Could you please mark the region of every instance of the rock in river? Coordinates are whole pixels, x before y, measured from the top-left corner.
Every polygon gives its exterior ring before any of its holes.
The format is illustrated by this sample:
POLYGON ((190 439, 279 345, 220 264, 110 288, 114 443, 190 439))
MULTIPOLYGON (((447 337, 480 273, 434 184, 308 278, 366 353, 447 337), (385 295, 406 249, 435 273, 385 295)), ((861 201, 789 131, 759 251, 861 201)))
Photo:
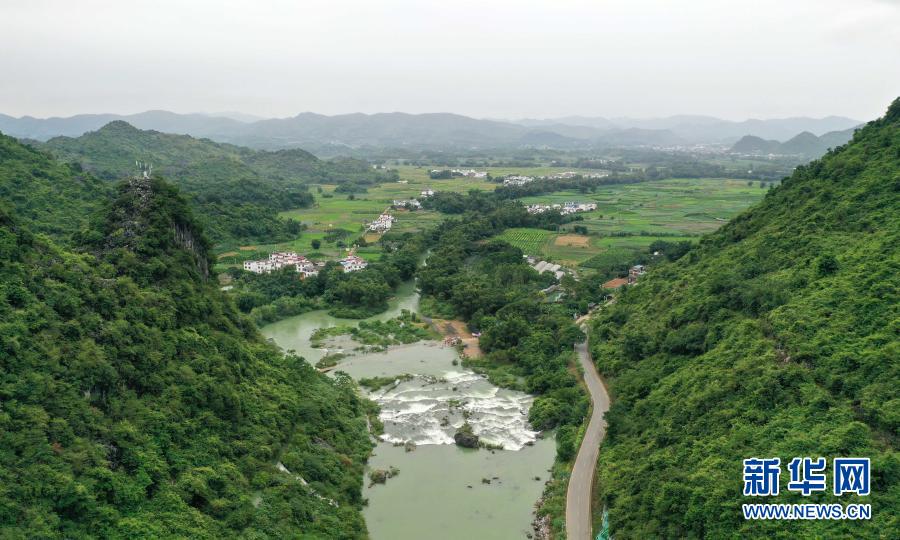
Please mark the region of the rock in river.
POLYGON ((457 430, 454 436, 455 443, 459 446, 469 448, 479 448, 479 437, 473 433, 472 428, 467 422, 457 430))

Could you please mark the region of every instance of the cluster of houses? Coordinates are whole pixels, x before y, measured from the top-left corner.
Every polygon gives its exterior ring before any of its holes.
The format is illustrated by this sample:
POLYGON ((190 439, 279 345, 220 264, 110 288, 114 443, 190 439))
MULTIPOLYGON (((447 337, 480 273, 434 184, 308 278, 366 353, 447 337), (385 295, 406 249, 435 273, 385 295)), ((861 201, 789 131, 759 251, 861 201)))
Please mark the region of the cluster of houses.
POLYGON ((520 186, 534 181, 536 179, 530 176, 514 175, 507 175, 503 180, 503 186, 520 186))
POLYGON ((528 264, 539 273, 549 272, 553 273, 557 280, 561 279, 565 273, 561 266, 561 265, 542 260, 537 260, 535 257, 526 255, 525 258, 528 264))
POLYGON ((414 198, 402 200, 394 199, 391 207, 398 208, 417 209, 421 209, 421 202, 417 199, 414 198))
POLYGON ((607 281, 600 286, 605 289, 618 289, 624 286, 636 284, 640 276, 643 276, 646 270, 644 265, 635 265, 629 269, 628 277, 617 278, 607 281))
MULTIPOLYGON (((258 274, 267 274, 280 269, 293 266, 303 279, 318 275, 320 269, 325 266, 325 262, 314 262, 294 252, 276 252, 271 254, 268 259, 247 261, 243 263, 244 270, 258 274)), ((361 270, 367 268, 367 261, 355 255, 351 254, 339 261, 345 273, 361 270)))
POLYGON ((364 259, 353 254, 350 254, 339 262, 343 268, 343 272, 347 273, 362 270, 366 268, 368 264, 364 259))
POLYGON ((391 229, 393 222, 395 218, 391 214, 383 213, 377 218, 367 225, 367 230, 369 231, 379 233, 384 233, 391 229))
POLYGON ((589 173, 581 173, 573 171, 568 171, 560 173, 536 177, 519 175, 509 175, 503 178, 503 186, 520 186, 535 181, 536 179, 543 180, 552 180, 569 179, 579 177, 590 179, 595 179, 609 176, 609 171, 601 171, 589 173))
POLYGON ((325 263, 315 263, 305 257, 294 252, 276 252, 271 254, 268 259, 260 260, 244 261, 243 266, 244 270, 258 274, 270 273, 288 266, 294 266, 297 272, 304 278, 317 275, 319 270, 325 263))
POLYGON ((583 173, 572 171, 568 171, 540 177, 542 179, 548 180, 571 179, 579 176, 583 178, 595 179, 609 176, 608 171, 601 171, 589 173, 583 173))
POLYGON ((564 202, 562 205, 558 204, 553 204, 549 205, 543 204, 537 204, 527 205, 526 208, 527 212, 531 214, 538 214, 553 210, 559 211, 560 214, 565 215, 581 212, 585 212, 592 211, 597 209, 597 203, 591 203, 564 202))

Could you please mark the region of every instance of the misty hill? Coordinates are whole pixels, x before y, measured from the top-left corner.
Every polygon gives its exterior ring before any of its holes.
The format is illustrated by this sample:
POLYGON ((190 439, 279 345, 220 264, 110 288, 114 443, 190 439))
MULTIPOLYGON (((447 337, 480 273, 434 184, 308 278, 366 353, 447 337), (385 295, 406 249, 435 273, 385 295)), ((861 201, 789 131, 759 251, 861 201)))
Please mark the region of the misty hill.
POLYGON ((663 130, 670 132, 684 142, 706 143, 732 142, 749 133, 765 139, 785 140, 805 131, 821 136, 829 132, 845 130, 860 125, 860 121, 838 116, 830 116, 818 119, 805 117, 799 117, 779 119, 752 119, 741 121, 730 121, 708 116, 696 115, 677 115, 668 117, 651 119, 586 117, 577 116, 542 120, 527 119, 514 121, 518 124, 533 127, 560 124, 575 126, 583 126, 606 131, 628 129, 663 130))
MULTIPOLYGON (((3 322, 3 346, 0 355, 0 421, 1 535, 5 538, 361 538, 367 535, 361 511, 363 466, 372 447, 366 427, 366 411, 351 383, 322 375, 306 362, 267 343, 207 273, 211 259, 203 233, 175 188, 158 179, 126 181, 113 189, 114 198, 86 231, 76 251, 65 249, 33 231, 28 220, 0 207, 0 318, 3 322)), ((62 181, 60 166, 4 137, 1 162, 25 160, 32 169, 29 178, 62 181)), ((73 217, 68 209, 54 215, 60 222, 73 217)))
POLYGON ((627 289, 593 321, 590 335, 595 359, 608 380, 615 400, 607 416, 608 430, 599 459, 599 506, 607 505, 613 535, 622 538, 900 537, 900 526, 889 510, 862 522, 818 521, 751 521, 742 517, 741 462, 748 457, 781 457, 782 469, 794 456, 824 456, 828 463, 828 493, 805 497, 783 489, 779 496, 765 499, 768 503, 849 502, 831 497, 832 457, 870 456, 873 469, 871 495, 863 498, 874 508, 900 508, 897 439, 900 422, 900 368, 896 321, 900 315, 900 190, 900 98, 882 118, 857 131, 850 143, 797 170, 755 206, 707 237, 675 262, 658 264, 636 285, 627 289))
POLYGON ((176 183, 190 198, 201 222, 216 242, 269 241, 286 238, 289 224, 278 218, 277 212, 310 205, 313 199, 306 186, 311 183, 372 183, 394 178, 390 173, 372 170, 365 162, 354 160, 324 161, 303 150, 295 149, 272 152, 255 150, 191 137, 138 129, 123 121, 114 121, 95 131, 89 132, 77 138, 55 137, 42 146, 64 161, 76 163, 100 178, 114 180, 135 175, 135 160, 153 163, 154 171, 176 183))
POLYGON ((855 120, 837 117, 819 119, 801 118, 732 122, 710 117, 684 116, 645 120, 623 118, 611 119, 578 117, 512 122, 471 118, 449 113, 417 114, 396 113, 327 115, 305 113, 289 118, 257 120, 215 116, 202 114, 178 114, 165 111, 149 111, 133 115, 80 115, 67 118, 34 119, 30 117, 16 118, 0 115, 0 131, 21 138, 45 140, 58 135, 75 136, 97 129, 114 120, 123 120, 139 128, 209 138, 216 141, 263 149, 303 148, 326 155, 338 155, 342 150, 360 148, 441 149, 510 148, 537 146, 595 148, 631 146, 663 146, 679 144, 733 142, 747 133, 783 140, 805 131, 820 135, 829 131, 849 128, 858 124, 855 120))
POLYGON ((801 133, 782 143, 776 140, 767 140, 757 136, 749 135, 743 137, 731 147, 731 152, 750 155, 798 155, 806 157, 816 157, 822 155, 830 148, 834 148, 844 144, 851 139, 856 127, 844 130, 828 132, 819 137, 807 131, 801 133))

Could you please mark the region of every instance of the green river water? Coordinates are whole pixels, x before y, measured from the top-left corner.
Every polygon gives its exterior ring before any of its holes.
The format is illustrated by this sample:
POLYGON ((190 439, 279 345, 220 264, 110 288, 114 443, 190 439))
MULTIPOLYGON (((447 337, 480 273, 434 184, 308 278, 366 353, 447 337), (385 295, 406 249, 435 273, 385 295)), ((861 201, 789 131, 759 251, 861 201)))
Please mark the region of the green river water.
MULTIPOLYGON (((525 423, 531 396, 495 387, 474 372, 453 363, 457 352, 434 341, 389 348, 388 352, 348 356, 336 367, 355 378, 412 374, 415 378, 367 395, 381 405, 385 434, 369 461, 369 468, 388 469, 395 466, 401 472, 382 485, 364 486, 363 495, 370 502, 363 511, 372 539, 522 539, 530 532, 534 505, 541 495, 556 450, 552 437, 538 438, 525 423), (451 438, 456 428, 464 422, 464 414, 482 440, 504 445, 504 450, 468 450, 456 446, 451 438), (417 447, 411 453, 391 442, 414 441, 417 447)), ((359 321, 334 318, 323 311, 314 311, 267 325, 261 331, 285 350, 292 349, 314 364, 326 351, 310 347, 309 337, 316 328, 340 325, 353 325, 359 321)), ((419 300, 412 281, 401 286, 386 312, 372 318, 383 320, 397 316, 402 309, 416 311, 419 300)))

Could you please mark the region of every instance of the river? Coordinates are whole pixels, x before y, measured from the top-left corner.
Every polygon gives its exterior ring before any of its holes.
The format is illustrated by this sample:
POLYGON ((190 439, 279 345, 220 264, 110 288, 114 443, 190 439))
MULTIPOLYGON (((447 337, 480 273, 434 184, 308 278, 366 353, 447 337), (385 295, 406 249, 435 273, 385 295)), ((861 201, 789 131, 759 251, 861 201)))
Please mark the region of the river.
MULTIPOLYGON (((430 341, 388 348, 387 352, 348 356, 336 367, 354 378, 408 374, 414 377, 366 394, 381 406, 385 433, 369 461, 369 469, 399 468, 399 475, 387 480, 387 484, 363 487, 363 496, 369 500, 363 512, 372 539, 522 539, 530 532, 534 503, 539 499, 554 459, 555 445, 552 437, 541 438, 527 426, 527 412, 533 399, 529 395, 496 387, 469 369, 454 364, 456 350, 430 341), (453 445, 453 433, 467 420, 483 441, 504 446, 502 450, 469 450, 453 445), (399 442, 416 442, 415 450, 408 452, 399 442)), ((314 311, 264 326, 261 331, 285 350, 292 350, 313 363, 326 354, 326 350, 311 347, 309 338, 316 328, 355 324, 359 321, 332 317, 323 311, 314 311)), ((399 315, 402 309, 416 311, 419 298, 412 281, 400 286, 387 311, 370 319, 386 320, 399 315)))

